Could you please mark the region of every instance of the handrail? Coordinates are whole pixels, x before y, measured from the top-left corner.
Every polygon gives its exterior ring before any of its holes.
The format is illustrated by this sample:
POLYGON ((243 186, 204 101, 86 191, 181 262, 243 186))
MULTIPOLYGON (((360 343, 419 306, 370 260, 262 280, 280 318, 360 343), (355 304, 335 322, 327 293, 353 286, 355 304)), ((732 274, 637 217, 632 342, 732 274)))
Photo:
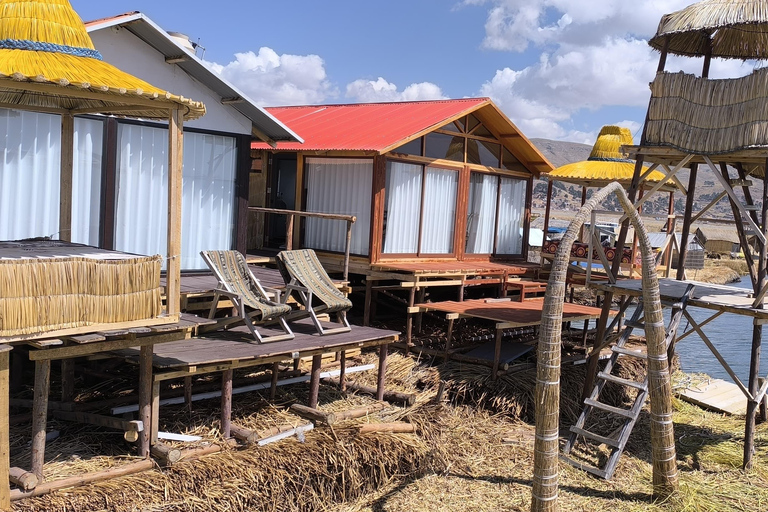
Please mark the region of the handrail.
POLYGON ((261 207, 248 207, 248 211, 285 215, 289 218, 286 227, 286 250, 292 250, 293 246, 293 237, 294 217, 306 217, 333 220, 346 221, 347 225, 344 262, 343 267, 343 281, 348 282, 350 253, 351 243, 351 236, 352 224, 356 222, 356 216, 352 215, 323 213, 261 207))

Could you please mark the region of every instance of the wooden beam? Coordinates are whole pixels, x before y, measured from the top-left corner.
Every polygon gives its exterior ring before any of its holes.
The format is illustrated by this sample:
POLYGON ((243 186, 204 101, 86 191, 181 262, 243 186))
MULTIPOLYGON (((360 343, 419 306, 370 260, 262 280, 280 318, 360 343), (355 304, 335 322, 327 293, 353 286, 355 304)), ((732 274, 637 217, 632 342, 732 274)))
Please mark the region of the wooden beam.
POLYGON ((151 440, 151 429, 145 427, 152 425, 152 400, 153 346, 144 346, 140 348, 139 387, 139 418, 145 428, 141 432, 139 439, 140 442, 139 453, 140 457, 148 458, 150 454, 151 440))
POLYGON ((39 482, 44 482, 43 470, 45 455, 47 412, 50 384, 50 369, 51 365, 50 361, 37 361, 35 365, 34 395, 32 429, 32 453, 31 472, 37 476, 39 482))
POLYGON ((10 510, 10 489, 9 485, 10 469, 10 451, 9 428, 9 390, 10 382, 9 378, 10 356, 11 347, 6 345, 0 345, 0 510, 10 510))
POLYGON ((68 242, 72 241, 72 208, 73 186, 74 144, 74 117, 70 115, 61 115, 61 144, 60 167, 60 201, 59 224, 59 239, 68 242))
MULTIPOLYGON (((305 173, 304 156, 300 153, 297 154, 296 169, 295 205, 297 210, 303 210, 302 206, 304 198, 305 178, 305 173)), ((301 249, 301 218, 299 217, 293 227, 292 245, 294 249, 301 249)))
POLYGON ((254 125, 253 124, 252 129, 252 135, 258 139, 266 143, 275 150, 277 147, 277 142, 268 136, 254 125))
POLYGON ((29 359, 33 361, 38 361, 53 360, 71 358, 133 347, 140 347, 184 339, 188 336, 186 330, 163 334, 136 338, 134 337, 112 341, 107 341, 94 344, 76 345, 50 349, 34 350, 29 352, 29 359))
MULTIPOLYGON (((3 80, 0 84, 0 90, 9 90, 21 92, 31 92, 71 98, 103 101, 109 104, 118 104, 122 102, 126 102, 132 105, 144 105, 153 109, 174 108, 183 108, 183 106, 167 98, 159 96, 155 98, 133 94, 116 95, 115 93, 94 91, 86 88, 76 88, 76 86, 62 86, 54 84, 23 81, 18 82, 9 80, 3 80)), ((35 106, 29 108, 35 110, 39 108, 35 106)), ((13 108, 21 108, 20 105, 13 108)))
POLYGON ((166 57, 164 61, 168 64, 176 64, 188 61, 189 60, 189 56, 185 55, 181 55, 177 56, 166 57))
POLYGON ((172 109, 169 117, 168 186, 168 212, 167 237, 166 296, 166 306, 168 315, 175 315, 180 313, 180 289, 182 238, 182 176, 183 154, 183 116, 180 109, 172 109))

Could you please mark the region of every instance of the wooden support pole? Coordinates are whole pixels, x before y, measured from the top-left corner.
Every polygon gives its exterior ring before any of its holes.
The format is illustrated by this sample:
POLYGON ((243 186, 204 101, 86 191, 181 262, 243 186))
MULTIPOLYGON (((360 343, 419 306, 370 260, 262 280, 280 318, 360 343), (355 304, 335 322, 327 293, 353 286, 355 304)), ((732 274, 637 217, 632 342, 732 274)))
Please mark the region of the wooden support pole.
POLYGON ((380 403, 374 404, 345 411, 335 414, 335 419, 337 423, 342 421, 364 417, 380 411, 388 407, 388 404, 381 402, 380 403))
POLYGON ((10 355, 11 347, 6 345, 0 345, 0 510, 10 510, 10 489, 9 485, 10 471, 9 406, 10 364, 10 355))
MULTIPOLYGON (((160 405, 160 381, 154 381, 152 386, 151 409, 152 413, 151 418, 151 423, 149 427, 150 431, 150 446, 155 444, 158 440, 159 427, 160 405)), ((191 401, 189 406, 191 411, 191 401)))
POLYGON ((181 450, 162 443, 156 443, 151 448, 151 454, 165 465, 172 465, 181 459, 181 450))
POLYGON ((59 224, 59 234, 58 239, 65 241, 72 241, 72 208, 73 186, 74 146, 74 116, 65 114, 61 116, 61 135, 60 176, 60 201, 59 224))
POLYGON ((698 164, 690 164, 690 174, 688 188, 688 193, 686 197, 686 202, 683 225, 681 235, 681 242, 679 250, 679 255, 676 279, 681 280, 685 279, 685 262, 688 250, 688 245, 687 241, 690 233, 692 213, 695 200, 695 193, 698 164))
POLYGON ((379 363, 377 381, 376 398, 380 401, 384 399, 385 389, 385 383, 387 362, 388 346, 389 345, 385 344, 380 346, 379 351, 379 363))
POLYGON ((364 311, 363 326, 370 326, 371 312, 372 294, 373 282, 372 280, 366 279, 365 299, 364 306, 364 311))
MULTIPOLYGON (((419 335, 422 331, 422 326, 423 314, 424 313, 420 312, 416 314, 416 320, 415 330, 419 335)), ((426 288, 421 288, 418 290, 417 297, 418 303, 424 303, 426 294, 426 288)))
POLYGON ((184 378, 184 403, 191 412, 192 396, 192 378, 193 377, 189 376, 184 378))
POLYGON ((75 378, 75 361, 72 359, 65 359, 61 361, 61 402, 73 402, 75 398, 74 380, 75 378))
POLYGON ((545 212, 544 227, 544 240, 546 240, 549 226, 550 218, 550 214, 551 204, 553 189, 553 180, 548 178, 547 193, 547 199, 545 212))
POLYGON ((496 331, 495 340, 494 357, 492 369, 492 380, 496 380, 496 377, 499 369, 500 361, 501 350, 501 346, 503 335, 503 330, 497 328, 496 331))
POLYGON ((318 403, 319 388, 322 358, 322 355, 314 355, 312 361, 312 366, 310 380, 310 393, 308 406, 316 410, 318 403))
MULTIPOLYGON (((36 488, 39 482, 36 476, 32 473, 17 467, 14 467, 10 469, 9 478, 11 482, 23 491, 27 492, 36 488)), ((0 507, 3 510, 10 510, 10 493, 8 496, 8 505, 0 507)))
POLYGON ((395 423, 371 423, 362 425, 359 430, 359 434, 376 433, 416 433, 415 424, 400 422, 395 423))
MULTIPOLYGON (((182 238, 182 175, 183 153, 183 114, 180 109, 175 108, 170 111, 169 120, 168 187, 167 257, 166 276, 166 307, 168 316, 178 315, 180 311, 180 289, 182 238)), ((145 457, 150 453, 147 445, 145 457)))
MULTIPOLYGON (((145 426, 152 425, 152 384, 153 345, 140 347, 139 366, 139 418, 145 426)), ((139 438, 140 442, 139 451, 139 456, 147 458, 150 454, 151 436, 150 429, 144 428, 139 438)))
POLYGON ((449 358, 452 343, 454 324, 455 321, 453 317, 448 319, 448 324, 446 338, 445 350, 444 361, 447 362, 449 358))
POLYGON ((291 251, 293 248, 293 243, 294 221, 294 215, 290 214, 287 214, 286 240, 286 250, 291 251))
POLYGON ((290 408, 290 412, 297 415, 310 420, 316 423, 320 422, 330 426, 336 422, 336 417, 334 413, 321 411, 315 408, 308 407, 300 404, 293 404, 290 408))
POLYGON ((50 381, 50 370, 51 364, 49 360, 35 362, 35 371, 33 407, 32 436, 32 466, 31 470, 38 479, 39 482, 44 482, 43 468, 45 457, 46 429, 50 381))
MULTIPOLYGON (((762 399, 759 404, 759 418, 761 423, 768 421, 768 395, 764 395, 762 399)), ((765 382, 764 378, 759 379, 759 385, 761 389, 765 382)))
MULTIPOLYGON (((736 203, 733 198, 729 196, 729 200, 737 230, 737 234, 743 251, 745 256, 745 260, 751 280, 754 289, 756 283, 758 279, 753 257, 749 246, 743 219, 736 203)), ((725 162, 720 164, 722 176, 728 182, 730 178, 725 162)), ((758 293, 757 289, 754 293, 758 293)))
POLYGON ((229 369, 224 371, 222 375, 221 404, 221 430, 222 436, 226 439, 230 438, 231 417, 232 409, 232 396, 233 370, 229 369))
POLYGON ((252 444, 256 443, 259 439, 259 434, 253 431, 239 426, 234 424, 230 424, 230 430, 232 437, 243 442, 247 444, 252 444))
POLYGON ((274 400, 276 396, 276 392, 279 375, 279 368, 280 362, 274 362, 272 366, 271 372, 270 395, 270 400, 274 400))
POLYGON ((409 311, 414 307, 415 301, 415 295, 416 291, 415 287, 411 287, 409 292, 408 307, 407 317, 406 322, 406 354, 410 353, 408 347, 412 346, 413 320, 413 314, 409 311))
MULTIPOLYGON (((390 403, 408 406, 414 405, 416 397, 412 394, 390 391, 384 391, 383 400, 390 403)), ((376 397, 378 393, 378 389, 354 383, 348 383, 347 386, 348 390, 349 390, 376 397)), ((323 381, 331 384, 338 385, 338 379, 334 378, 328 378, 323 381)))
POLYGON ((347 221, 347 226, 345 244, 344 269, 343 267, 343 280, 345 283, 348 282, 349 276, 349 265, 351 246, 351 242, 353 223, 355 221, 347 221))
POLYGON ((339 386, 341 391, 344 392, 346 391, 346 351, 341 351, 339 355, 340 355, 340 371, 339 380, 340 384, 339 386))

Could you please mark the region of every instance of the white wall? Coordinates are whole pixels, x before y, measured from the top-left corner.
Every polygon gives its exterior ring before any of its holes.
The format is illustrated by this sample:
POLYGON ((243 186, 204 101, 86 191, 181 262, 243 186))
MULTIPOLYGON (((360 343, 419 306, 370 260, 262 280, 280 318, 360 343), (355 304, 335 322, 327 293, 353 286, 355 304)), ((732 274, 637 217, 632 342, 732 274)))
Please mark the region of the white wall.
POLYGON ((199 119, 184 123, 189 127, 241 134, 251 134, 252 122, 232 107, 221 104, 221 97, 190 76, 176 65, 165 63, 165 56, 126 29, 114 27, 89 32, 95 47, 102 55, 105 61, 154 85, 175 94, 203 102, 206 107, 206 115, 199 119))

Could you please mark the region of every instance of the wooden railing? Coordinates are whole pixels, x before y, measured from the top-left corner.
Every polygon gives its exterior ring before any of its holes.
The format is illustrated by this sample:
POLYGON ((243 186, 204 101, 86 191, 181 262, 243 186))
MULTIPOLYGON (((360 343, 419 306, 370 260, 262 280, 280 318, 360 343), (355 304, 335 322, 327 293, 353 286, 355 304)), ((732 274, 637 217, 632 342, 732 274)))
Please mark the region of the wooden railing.
POLYGON ((356 221, 356 216, 350 215, 321 213, 260 207, 249 207, 248 209, 252 211, 270 214, 287 215, 286 230, 286 250, 293 250, 294 217, 306 217, 341 221, 345 221, 347 224, 345 246, 345 253, 343 267, 343 281, 348 281, 352 226, 356 221))

